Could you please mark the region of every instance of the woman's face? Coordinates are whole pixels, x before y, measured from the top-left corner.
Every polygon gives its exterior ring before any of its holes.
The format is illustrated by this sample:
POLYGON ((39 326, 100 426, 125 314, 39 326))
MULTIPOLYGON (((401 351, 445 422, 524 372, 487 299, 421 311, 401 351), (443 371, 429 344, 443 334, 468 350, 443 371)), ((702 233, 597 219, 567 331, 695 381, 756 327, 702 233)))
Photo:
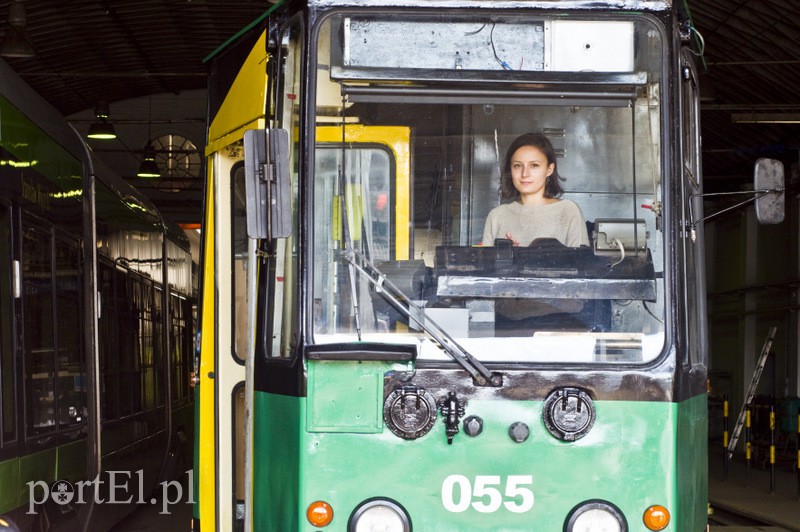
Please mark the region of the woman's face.
POLYGON ((513 183, 520 195, 523 205, 528 200, 539 198, 544 198, 544 190, 547 177, 553 173, 555 167, 554 163, 549 163, 543 151, 536 147, 525 145, 515 151, 510 160, 510 170, 513 183))

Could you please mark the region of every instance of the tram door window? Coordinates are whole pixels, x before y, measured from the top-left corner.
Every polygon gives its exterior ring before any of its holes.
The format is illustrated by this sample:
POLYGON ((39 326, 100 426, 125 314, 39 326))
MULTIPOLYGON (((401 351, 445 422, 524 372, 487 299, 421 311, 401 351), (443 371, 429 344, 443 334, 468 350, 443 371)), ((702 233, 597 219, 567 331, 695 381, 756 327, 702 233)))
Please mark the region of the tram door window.
POLYGON ((27 426, 29 437, 53 432, 58 425, 66 427, 83 421, 86 396, 85 367, 83 363, 78 316, 80 315, 80 253, 76 242, 56 239, 52 227, 36 224, 26 218, 23 222, 22 249, 23 335, 28 405, 27 426))
POLYGON ((234 165, 231 171, 231 179, 232 191, 231 198, 233 259, 233 274, 232 278, 234 299, 234 306, 232 314, 234 337, 234 355, 239 361, 244 362, 246 350, 246 328, 247 324, 246 313, 247 306, 246 295, 246 271, 248 244, 246 228, 246 207, 245 174, 243 162, 240 161, 234 165))
MULTIPOLYGON (((247 258, 249 242, 246 229, 246 201, 244 165, 242 161, 237 161, 229 169, 230 196, 230 241, 232 262, 231 266, 230 289, 232 306, 230 315, 233 347, 231 355, 240 365, 244 363, 247 352, 247 258)), ((234 499, 238 505, 244 498, 243 478, 244 434, 244 423, 241 413, 245 408, 243 383, 239 382, 232 392, 230 410, 233 417, 233 460, 234 464, 233 475, 234 499)), ((221 164, 217 166, 217 172, 225 172, 228 167, 221 164)))
POLYGON ((234 426, 236 431, 236 435, 234 449, 234 496, 237 504, 243 504, 245 496, 244 475, 245 440, 244 436, 245 416, 245 393, 244 384, 240 383, 233 391, 232 402, 232 410, 234 418, 234 426))
MULTIPOLYGON (((99 331, 99 343, 101 358, 101 371, 103 378, 103 391, 102 396, 104 421, 109 421, 159 407, 164 405, 166 398, 162 384, 165 359, 163 353, 164 329, 162 323, 163 306, 161 288, 120 265, 114 266, 101 259, 98 270, 100 296, 99 331)), ((174 344, 170 348, 174 351, 180 348, 174 344)))
POLYGON ((0 400, 1 444, 5 445, 16 439, 16 413, 15 366, 14 361, 15 355, 12 331, 13 327, 13 287, 11 275, 12 269, 11 225, 10 210, 7 206, 0 204, 0 272, 6 272, 0 278, 0 400))

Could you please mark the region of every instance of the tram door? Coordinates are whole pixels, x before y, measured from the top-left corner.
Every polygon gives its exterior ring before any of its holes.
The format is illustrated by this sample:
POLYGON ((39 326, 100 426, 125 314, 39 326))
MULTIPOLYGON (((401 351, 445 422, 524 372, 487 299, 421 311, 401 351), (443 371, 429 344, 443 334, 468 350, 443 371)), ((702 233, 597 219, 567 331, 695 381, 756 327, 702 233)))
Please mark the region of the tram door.
MULTIPOLYGON (((225 528, 241 520, 247 495, 246 452, 248 437, 246 423, 246 366, 248 335, 247 275, 257 275, 261 284, 269 294, 264 350, 270 359, 287 359, 297 342, 295 322, 298 294, 298 266, 295 236, 263 242, 259 255, 269 257, 254 267, 245 228, 244 170, 242 164, 242 138, 245 130, 265 128, 265 106, 274 110, 276 126, 293 132, 299 128, 303 31, 302 18, 294 17, 280 30, 278 72, 267 78, 264 69, 265 35, 261 36, 247 54, 227 97, 220 104, 209 126, 207 211, 204 227, 203 293, 200 321, 200 356, 198 364, 199 416, 196 459, 198 468, 198 504, 196 517, 206 526, 225 528), (272 89, 273 101, 266 103, 267 83, 276 84, 272 89)), ((292 208, 296 214, 301 144, 291 137, 290 164, 292 171, 292 208)), ((297 216, 293 214, 293 234, 297 235, 297 216)))

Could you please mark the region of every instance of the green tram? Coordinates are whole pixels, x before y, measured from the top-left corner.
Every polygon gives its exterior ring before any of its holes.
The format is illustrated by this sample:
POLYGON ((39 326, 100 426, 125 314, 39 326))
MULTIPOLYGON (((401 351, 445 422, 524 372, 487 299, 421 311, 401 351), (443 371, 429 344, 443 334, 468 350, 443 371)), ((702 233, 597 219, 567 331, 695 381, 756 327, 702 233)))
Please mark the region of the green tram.
MULTIPOLYGON (((446 0, 281 1, 211 56, 207 187, 201 286, 196 519, 203 530, 314 531, 702 531, 707 527, 707 363, 698 88, 695 61, 701 43, 683 3, 666 0, 446 0), (517 246, 513 235, 484 240, 490 210, 511 202, 499 193, 514 179, 512 142, 527 132, 545 136, 551 145, 564 196, 582 212, 576 247, 550 235, 517 246)), ((770 177, 757 206, 765 212, 778 207, 783 168, 767 160, 759 174, 770 177)))
POLYGON ((166 222, 147 199, 101 163, 61 115, 21 80, 4 61, 0 65, 0 520, 14 522, 21 530, 74 529, 107 531, 140 503, 148 503, 156 483, 181 476, 191 467, 191 440, 194 429, 193 391, 190 386, 193 355, 193 291, 191 257, 188 240, 181 228, 166 222))

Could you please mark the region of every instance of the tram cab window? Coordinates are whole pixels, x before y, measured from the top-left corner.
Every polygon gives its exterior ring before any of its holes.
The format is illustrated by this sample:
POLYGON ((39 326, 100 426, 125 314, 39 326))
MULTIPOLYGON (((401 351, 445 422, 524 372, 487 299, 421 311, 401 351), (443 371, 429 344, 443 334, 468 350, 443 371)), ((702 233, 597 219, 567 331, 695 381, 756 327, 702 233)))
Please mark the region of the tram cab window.
POLYGON ((647 18, 627 17, 593 20, 564 20, 518 17, 477 21, 450 15, 378 17, 349 13, 326 18, 316 34, 316 106, 317 140, 313 180, 313 336, 316 343, 364 340, 419 345, 419 359, 449 360, 429 337, 433 321, 475 357, 485 362, 630 363, 653 361, 661 352, 664 341, 664 244, 661 215, 663 162, 661 109, 663 34, 647 18), (488 212, 507 201, 498 194, 507 147, 522 133, 541 133, 552 142, 565 199, 578 206, 586 221, 586 245, 570 247, 556 241, 535 240, 529 247, 482 241, 488 212), (561 310, 509 333, 500 327, 502 308, 548 305, 561 310), (358 140, 366 134, 374 143, 395 146, 382 152, 383 161, 358 140), (392 128, 408 131, 399 149, 392 128), (599 43, 596 50, 581 46, 585 42, 599 43), (426 34, 419 44, 409 36, 426 34))

